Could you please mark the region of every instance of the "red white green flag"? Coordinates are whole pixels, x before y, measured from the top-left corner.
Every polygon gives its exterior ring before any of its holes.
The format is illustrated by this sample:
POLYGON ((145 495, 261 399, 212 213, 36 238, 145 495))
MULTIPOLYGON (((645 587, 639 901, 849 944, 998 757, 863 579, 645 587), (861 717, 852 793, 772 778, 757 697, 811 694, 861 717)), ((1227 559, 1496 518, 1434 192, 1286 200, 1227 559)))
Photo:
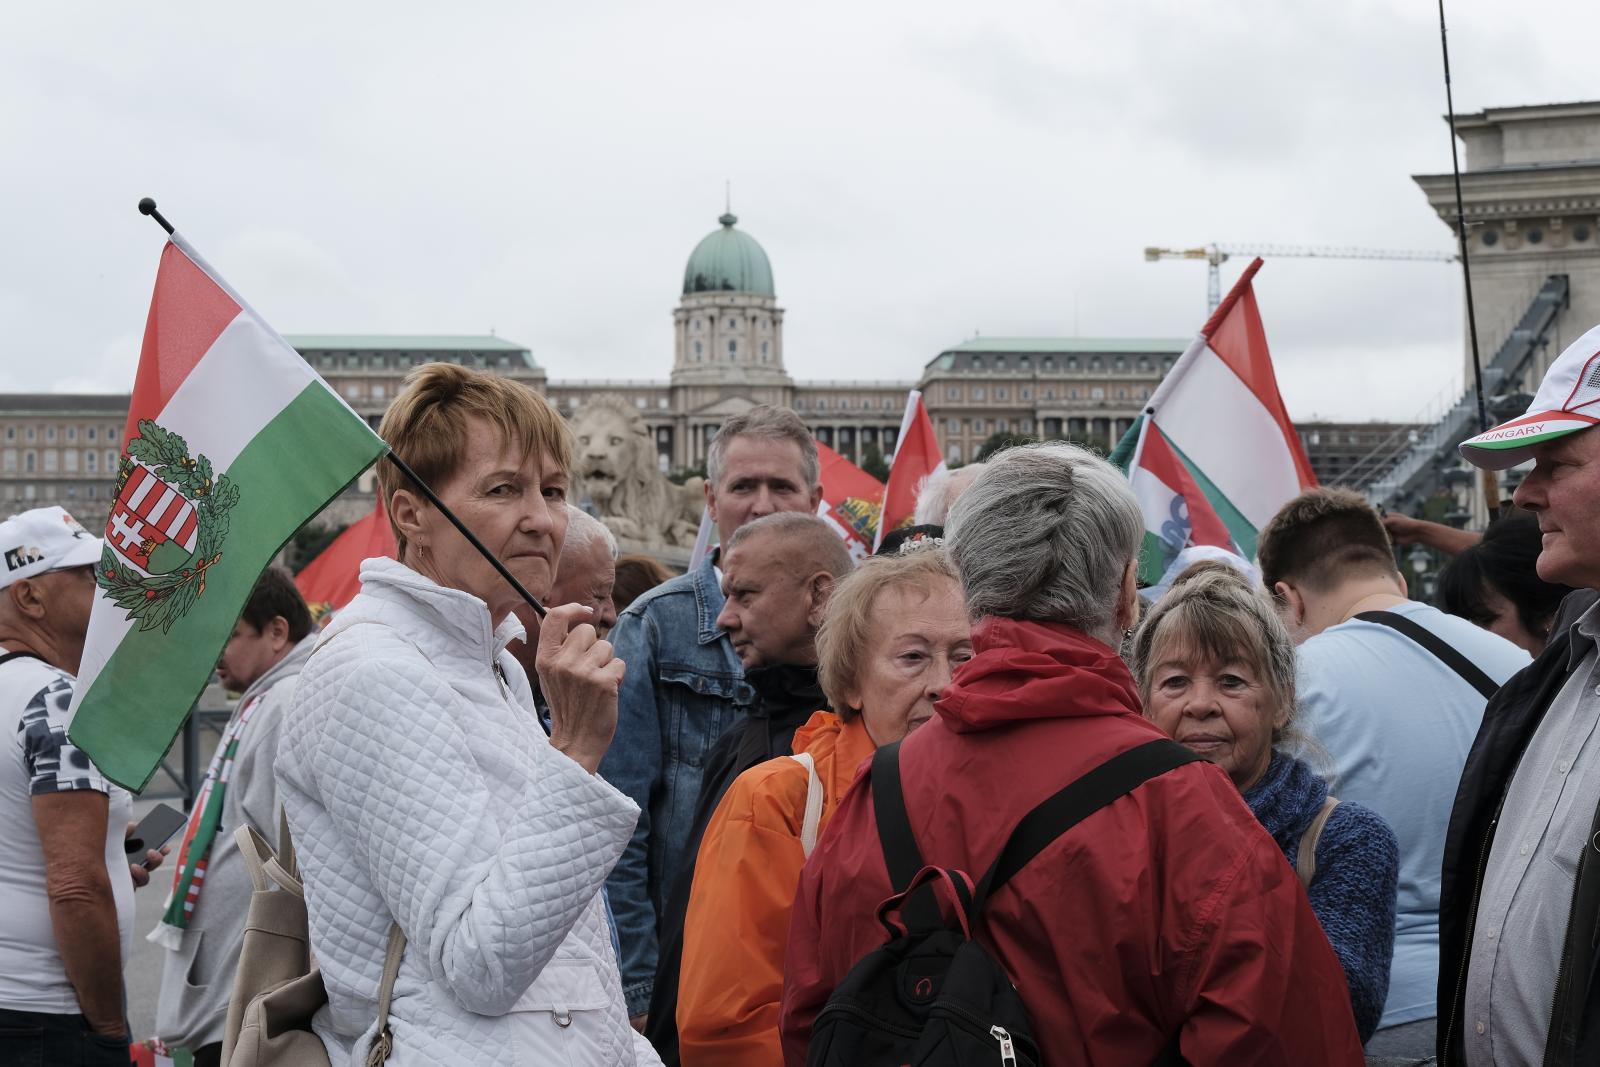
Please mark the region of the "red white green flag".
POLYGON ((204 686, 259 574, 293 533, 386 450, 381 438, 175 233, 163 250, 132 396, 91 619, 73 701, 70 736, 113 781, 138 791, 148 782, 204 686))
POLYGON ((875 551, 889 532, 912 524, 917 494, 923 482, 930 476, 945 467, 938 440, 920 391, 912 390, 909 394, 885 491, 882 513, 873 547, 875 551))
POLYGON ((1249 560, 1255 557, 1258 532, 1282 506, 1316 481, 1280 395, 1251 281, 1263 262, 1255 259, 1157 389, 1141 417, 1110 458, 1126 471, 1143 510, 1146 530, 1138 577, 1146 584, 1156 584, 1181 550, 1194 544, 1225 548, 1249 560))

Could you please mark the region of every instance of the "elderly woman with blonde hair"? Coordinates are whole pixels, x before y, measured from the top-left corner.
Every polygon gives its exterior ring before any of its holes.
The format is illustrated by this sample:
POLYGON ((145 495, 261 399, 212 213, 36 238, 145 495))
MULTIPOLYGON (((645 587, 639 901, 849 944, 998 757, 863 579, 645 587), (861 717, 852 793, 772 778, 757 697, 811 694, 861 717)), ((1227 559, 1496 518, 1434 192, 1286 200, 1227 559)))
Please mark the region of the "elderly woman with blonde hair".
POLYGON ((794 757, 761 764, 737 778, 714 815, 701 844, 686 922, 677 1014, 681 1060, 696 1067, 782 1065, 777 1022, 790 911, 802 865, 863 761, 879 746, 898 741, 933 717, 933 703, 950 682, 952 671, 971 657, 969 625, 958 579, 944 551, 930 545, 908 547, 904 555, 869 558, 836 586, 816 638, 822 687, 836 711, 819 711, 794 735, 794 757))
MULTIPOLYGON (((623 665, 594 631, 588 606, 554 606, 540 628, 535 666, 553 718, 548 738, 536 718, 528 678, 505 646, 525 631, 511 612, 520 595, 391 461, 379 465, 379 490, 397 536, 398 560, 369 559, 361 567, 361 592, 333 621, 310 656, 287 714, 275 772, 303 871, 312 942, 329 999, 313 1022, 334 1064, 365 1064, 378 1036, 379 985, 392 946, 403 944, 388 1020, 392 1064, 654 1064, 660 1059, 629 1026, 599 890, 633 832, 639 809, 594 773, 613 736, 623 665)), ((564 543, 572 446, 563 420, 536 393, 506 379, 436 362, 414 370, 385 415, 379 434, 533 596, 547 596, 564 543)))
POLYGON ((1264 590, 1226 563, 1202 562, 1182 573, 1145 619, 1133 641, 1131 660, 1147 717, 1170 736, 1226 771, 1255 816, 1276 842, 1308 892, 1311 906, 1342 964, 1360 1037, 1365 1042, 1377 1028, 1387 994, 1395 932, 1398 848, 1394 833, 1380 815, 1356 804, 1339 802, 1311 766, 1295 754, 1308 746, 1296 725, 1295 646, 1264 590))

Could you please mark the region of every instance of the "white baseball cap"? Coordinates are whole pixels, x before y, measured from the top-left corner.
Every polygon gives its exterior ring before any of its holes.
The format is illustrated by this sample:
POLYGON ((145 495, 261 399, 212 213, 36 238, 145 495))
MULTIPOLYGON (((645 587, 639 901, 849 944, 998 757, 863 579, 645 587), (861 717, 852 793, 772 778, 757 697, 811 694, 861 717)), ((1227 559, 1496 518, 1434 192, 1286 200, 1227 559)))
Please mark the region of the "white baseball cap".
POLYGON ((1505 470, 1531 458, 1534 446, 1600 424, 1600 326, 1596 326, 1567 348, 1549 368, 1526 414, 1469 439, 1459 446, 1461 455, 1473 465, 1486 469, 1505 470))
POLYGON ((0 522, 0 589, 20 580, 36 577, 47 572, 98 564, 102 555, 102 540, 89 534, 72 516, 59 506, 49 506, 22 512, 0 522))

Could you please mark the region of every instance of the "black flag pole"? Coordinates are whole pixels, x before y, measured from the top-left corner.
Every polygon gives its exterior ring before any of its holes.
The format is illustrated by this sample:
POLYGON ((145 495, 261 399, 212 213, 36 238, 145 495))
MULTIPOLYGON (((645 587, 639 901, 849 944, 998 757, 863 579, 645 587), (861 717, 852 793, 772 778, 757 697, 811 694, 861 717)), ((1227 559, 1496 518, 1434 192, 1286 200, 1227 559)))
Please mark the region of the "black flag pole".
MULTIPOLYGON (((547 615, 546 609, 478 538, 407 464, 390 450, 385 457, 401 471, 434 507, 457 529, 473 548, 487 560, 510 586, 535 612, 541 619, 547 615)), ((139 213, 152 217, 170 236, 174 233, 174 227, 159 211, 153 198, 145 197, 138 202, 139 213)))
POLYGON ((154 200, 148 196, 139 200, 138 207, 140 213, 151 217, 165 230, 168 235, 172 235, 175 231, 171 223, 160 213, 154 200))
MULTIPOLYGON (((1456 206, 1456 227, 1460 259, 1462 263, 1469 338, 1477 403, 1478 433, 1487 432, 1489 425, 1471 279, 1467 230, 1465 222, 1448 47, 1444 0, 1438 0, 1440 32, 1456 206)), ((1494 471, 1482 470, 1482 485, 1491 521, 1498 515, 1499 503, 1498 479, 1494 471)))

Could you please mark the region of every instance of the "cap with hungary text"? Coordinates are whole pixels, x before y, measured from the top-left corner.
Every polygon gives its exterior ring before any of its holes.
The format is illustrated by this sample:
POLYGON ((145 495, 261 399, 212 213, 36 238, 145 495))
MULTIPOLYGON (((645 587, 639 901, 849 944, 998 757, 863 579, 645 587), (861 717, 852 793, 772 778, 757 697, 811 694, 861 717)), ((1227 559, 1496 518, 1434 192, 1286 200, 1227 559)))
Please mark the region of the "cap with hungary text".
POLYGON ((1586 332, 1551 364, 1528 411, 1523 415, 1466 440, 1459 447, 1463 457, 1478 468, 1505 470, 1532 457, 1535 446, 1600 424, 1600 325, 1586 332))
POLYGON ((103 540, 90 534, 61 507, 51 506, 34 509, 11 516, 0 524, 0 588, 4 588, 21 579, 32 578, 51 571, 90 566, 100 562, 103 540))

